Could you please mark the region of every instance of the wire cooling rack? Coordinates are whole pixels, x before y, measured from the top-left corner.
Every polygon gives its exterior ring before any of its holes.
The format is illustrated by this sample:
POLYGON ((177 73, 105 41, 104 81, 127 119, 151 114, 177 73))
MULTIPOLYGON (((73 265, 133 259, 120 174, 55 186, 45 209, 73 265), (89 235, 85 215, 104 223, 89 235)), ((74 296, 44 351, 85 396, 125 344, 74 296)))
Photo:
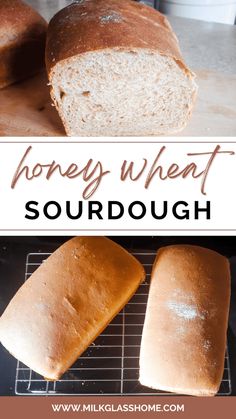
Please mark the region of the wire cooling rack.
MULTIPOLYGON (((141 285, 134 296, 125 307, 115 318, 106 329, 63 376, 60 380, 53 382, 46 381, 39 375, 34 372, 18 360, 16 368, 15 391, 16 395, 96 395, 100 394, 115 395, 164 395, 169 393, 157 391, 141 386, 138 379, 139 373, 139 355, 142 331, 148 294, 151 269, 156 253, 149 251, 132 251, 133 255, 138 258, 145 268, 146 272, 146 282, 141 285)), ((27 279, 51 253, 28 253, 26 263, 25 279, 27 279)), ((218 395, 231 395, 231 390, 230 366, 229 362, 228 349, 226 352, 224 374, 218 395)))

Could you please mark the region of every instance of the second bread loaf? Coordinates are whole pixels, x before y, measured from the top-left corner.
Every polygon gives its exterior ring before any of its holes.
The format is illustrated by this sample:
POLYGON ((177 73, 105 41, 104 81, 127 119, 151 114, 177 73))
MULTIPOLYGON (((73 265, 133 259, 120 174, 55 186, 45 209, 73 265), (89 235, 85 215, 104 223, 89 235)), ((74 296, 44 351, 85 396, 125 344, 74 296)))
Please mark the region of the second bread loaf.
POLYGON ((140 362, 140 380, 143 385, 156 389, 178 393, 202 396, 212 396, 217 393, 223 376, 230 294, 230 273, 228 259, 211 250, 195 246, 176 245, 163 248, 159 250, 153 268, 149 295, 141 345, 140 362))

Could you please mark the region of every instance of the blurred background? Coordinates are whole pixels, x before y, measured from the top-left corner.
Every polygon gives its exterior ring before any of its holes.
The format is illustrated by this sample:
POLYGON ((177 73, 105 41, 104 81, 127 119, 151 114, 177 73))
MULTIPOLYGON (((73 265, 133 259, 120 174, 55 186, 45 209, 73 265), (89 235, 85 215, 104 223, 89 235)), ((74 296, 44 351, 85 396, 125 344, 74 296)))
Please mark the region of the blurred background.
MULTIPOLYGON (((142 2, 150 5, 162 12, 169 15, 184 17, 211 22, 216 22, 228 24, 234 24, 236 15, 236 0, 148 0, 142 2)), ((58 10, 64 7, 64 6, 73 2, 73 0, 26 0, 43 13, 44 10, 49 10, 57 4, 57 8, 58 10)))
POLYGON ((154 7, 164 13, 177 16, 184 17, 212 22, 216 22, 230 24, 235 24, 236 8, 236 0, 155 0, 147 3, 153 3, 154 7))

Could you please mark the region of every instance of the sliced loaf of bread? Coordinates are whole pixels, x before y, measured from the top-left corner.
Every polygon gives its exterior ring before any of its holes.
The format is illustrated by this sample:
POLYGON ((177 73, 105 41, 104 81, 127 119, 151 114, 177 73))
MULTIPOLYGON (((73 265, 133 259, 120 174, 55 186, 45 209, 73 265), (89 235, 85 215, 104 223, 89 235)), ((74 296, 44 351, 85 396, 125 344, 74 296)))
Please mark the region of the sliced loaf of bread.
POLYGON ((150 7, 132 0, 80 0, 66 7, 54 16, 49 25, 46 50, 46 62, 51 90, 51 96, 69 136, 137 136, 171 134, 183 129, 189 119, 197 89, 193 74, 183 62, 180 51, 178 41, 167 20, 163 15, 150 7))

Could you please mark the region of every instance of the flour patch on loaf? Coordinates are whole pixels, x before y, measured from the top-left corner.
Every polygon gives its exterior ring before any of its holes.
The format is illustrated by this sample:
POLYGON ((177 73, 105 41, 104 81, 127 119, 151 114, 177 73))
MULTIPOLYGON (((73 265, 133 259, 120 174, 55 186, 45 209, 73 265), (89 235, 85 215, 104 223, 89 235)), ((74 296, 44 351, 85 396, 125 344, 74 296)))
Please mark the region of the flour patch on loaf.
POLYGON ((111 12, 110 14, 103 15, 99 18, 101 23, 103 24, 112 23, 118 23, 122 22, 123 18, 122 17, 119 13, 115 12, 111 12))
POLYGON ((206 339, 203 344, 203 348, 207 351, 209 351, 211 349, 212 345, 210 340, 208 339, 206 339))
POLYGON ((203 313, 199 313, 199 312, 196 306, 184 303, 181 303, 170 301, 167 302, 167 307, 172 311, 179 317, 183 318, 187 320, 192 320, 198 318, 202 319, 203 320, 205 319, 205 315, 203 313))
POLYGON ((78 4, 84 4, 86 0, 75 0, 72 4, 68 6, 68 7, 78 4))

